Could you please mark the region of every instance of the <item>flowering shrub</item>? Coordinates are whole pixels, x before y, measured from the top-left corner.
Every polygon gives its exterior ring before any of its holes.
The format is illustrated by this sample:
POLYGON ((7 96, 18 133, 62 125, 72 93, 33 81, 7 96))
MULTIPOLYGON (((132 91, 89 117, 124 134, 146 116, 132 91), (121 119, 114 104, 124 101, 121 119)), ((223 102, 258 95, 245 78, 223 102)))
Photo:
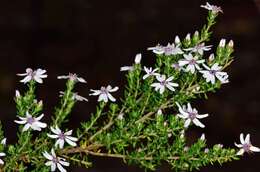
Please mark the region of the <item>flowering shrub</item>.
POLYGON ((229 161, 236 160, 245 153, 260 152, 260 149, 251 144, 250 135, 240 134, 240 144, 235 143, 236 148, 225 148, 220 144, 216 144, 211 148, 207 147, 204 133, 193 143, 188 145, 185 133, 191 126, 205 128, 205 124, 201 121, 210 114, 201 114, 192 104, 192 100, 199 98, 207 97, 207 92, 215 92, 223 85, 229 82, 228 75, 224 70, 234 61, 232 56, 234 44, 232 40, 226 43, 226 39, 222 39, 214 52, 207 59, 205 54, 211 51, 212 45, 206 45, 211 35, 210 29, 215 23, 216 17, 222 12, 221 8, 208 3, 201 6, 209 11, 207 21, 200 32, 196 31, 193 35, 189 34, 182 40, 176 35, 174 42, 165 46, 159 45, 147 48, 157 55, 155 67, 147 67, 141 65, 142 54, 137 54, 133 65, 121 67, 121 71, 126 71, 127 83, 124 92, 124 97, 119 101, 113 95, 120 87, 110 85, 103 86, 99 89, 91 89, 90 96, 97 96, 98 105, 95 112, 91 116, 90 121, 82 122, 79 128, 71 130, 65 128, 76 101, 89 101, 74 91, 76 84, 85 84, 86 80, 74 74, 57 77, 66 80, 66 89, 60 92, 60 104, 56 107, 51 124, 43 123, 44 116, 41 112, 43 108, 43 101, 37 101, 35 92, 37 84, 43 84, 43 79, 47 78, 46 70, 41 69, 33 70, 28 68, 25 73, 16 75, 24 77, 20 82, 28 86, 28 90, 22 93, 16 91, 15 99, 17 111, 17 118, 14 122, 20 125, 17 135, 19 141, 15 144, 8 144, 0 127, 0 157, 1 171, 28 171, 43 172, 59 170, 65 172, 67 167, 73 164, 89 168, 92 164, 90 158, 96 156, 118 158, 129 164, 136 164, 148 170, 155 170, 162 161, 169 163, 174 171, 193 170, 216 162, 221 164, 229 161))

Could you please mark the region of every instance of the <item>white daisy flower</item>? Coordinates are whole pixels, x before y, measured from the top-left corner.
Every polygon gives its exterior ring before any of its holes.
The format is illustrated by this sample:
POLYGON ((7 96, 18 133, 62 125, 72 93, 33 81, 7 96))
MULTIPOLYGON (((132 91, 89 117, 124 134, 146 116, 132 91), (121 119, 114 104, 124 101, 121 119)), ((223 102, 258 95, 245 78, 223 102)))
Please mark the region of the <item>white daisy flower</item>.
POLYGON ((16 74, 19 76, 25 76, 25 78, 19 81, 25 84, 26 83, 31 82, 29 81, 33 80, 39 83, 43 83, 43 79, 42 81, 43 78, 47 78, 46 70, 43 70, 39 68, 40 69, 35 70, 35 71, 30 68, 27 68, 26 71, 26 73, 16 74))
POLYGON ((206 46, 205 47, 205 43, 202 43, 198 44, 195 46, 191 48, 183 49, 186 51, 194 52, 195 53, 200 53, 198 54, 203 55, 204 51, 208 51, 211 50, 212 45, 206 46))
POLYGON ((159 44, 158 45, 154 47, 150 47, 146 49, 149 50, 150 50, 154 53, 160 55, 164 53, 164 47, 159 44))
POLYGON ((159 70, 158 68, 154 69, 151 68, 153 67, 148 68, 144 66, 144 71, 147 73, 143 76, 143 80, 144 80, 149 77, 152 76, 157 76, 161 74, 157 73, 155 72, 159 70))
POLYGON ((222 67, 217 64, 219 63, 216 63, 210 67, 206 66, 208 65, 203 64, 203 65, 206 70, 201 70, 200 73, 202 73, 204 78, 206 79, 206 82, 212 82, 210 83, 215 84, 216 80, 216 78, 222 83, 227 83, 229 82, 228 78, 228 74, 225 72, 223 72, 221 71, 222 67))
POLYGON ((250 134, 247 134, 244 140, 244 135, 242 132, 240 135, 240 140, 241 144, 239 144, 235 143, 235 146, 241 149, 237 152, 237 155, 242 155, 246 152, 249 153, 256 152, 260 152, 260 148, 256 147, 251 144, 250 138, 250 134))
POLYGON ((52 148, 51 153, 50 155, 49 153, 45 151, 44 153, 43 151, 43 156, 48 160, 50 160, 45 163, 46 166, 50 166, 51 167, 51 171, 55 171, 56 169, 57 167, 60 172, 66 172, 66 168, 65 170, 63 166, 68 166, 70 165, 69 162, 65 162, 67 161, 63 158, 57 157, 54 151, 54 148, 53 150, 52 148))
MULTIPOLYGON (((6 156, 6 154, 2 152, 0 152, 0 157, 6 156)), ((4 163, 4 162, 1 158, 0 160, 0 164, 3 165, 4 163)))
MULTIPOLYGON (((72 99, 78 101, 86 101, 87 103, 88 99, 84 97, 79 95, 79 94, 75 92, 76 93, 72 93, 72 99)), ((64 96, 65 93, 62 91, 58 92, 61 94, 59 95, 60 97, 64 96)))
POLYGON ((42 114, 38 117, 33 117, 28 113, 30 112, 26 112, 26 117, 23 117, 19 116, 17 117, 21 120, 20 121, 16 120, 14 121, 19 124, 25 125, 22 130, 22 132, 26 131, 30 128, 32 128, 34 130, 41 131, 41 129, 47 127, 47 124, 45 123, 40 122, 40 121, 44 115, 45 114, 42 114))
POLYGON ((72 135, 72 130, 70 130, 66 132, 61 131, 57 126, 55 128, 51 127, 51 131, 55 134, 47 134, 49 138, 57 139, 56 144, 55 142, 55 147, 59 146, 60 149, 63 149, 64 145, 65 141, 66 142, 70 145, 74 147, 75 146, 78 144, 74 143, 78 141, 79 140, 75 137, 70 136, 72 135))
POLYGON ((107 87, 103 87, 103 85, 100 90, 95 90, 91 89, 90 91, 94 92, 88 95, 93 96, 99 96, 98 101, 99 102, 101 101, 108 102, 109 99, 110 101, 114 102, 117 100, 109 93, 117 91, 120 88, 116 87, 112 88, 109 84, 107 87))
POLYGON ((197 68, 197 70, 201 70, 201 68, 199 66, 199 64, 201 64, 205 62, 205 60, 204 59, 200 60, 199 61, 197 56, 192 57, 194 56, 191 53, 187 55, 186 54, 182 55, 184 56, 184 59, 179 60, 178 63, 180 67, 186 66, 187 65, 186 69, 185 70, 186 72, 190 72, 189 71, 193 74, 194 74, 197 68))
MULTIPOLYGON (((134 70, 134 66, 133 65, 131 66, 124 66, 120 68, 120 71, 133 71, 134 70)), ((135 63, 136 64, 140 64, 142 56, 142 54, 140 53, 135 56, 135 61, 134 59, 135 63)))
POLYGON ((169 42, 168 45, 164 47, 163 48, 164 54, 167 56, 172 55, 183 54, 184 53, 181 49, 181 47, 180 49, 178 44, 176 47, 174 43, 170 44, 169 42))
POLYGON ((200 115, 196 109, 191 107, 190 103, 189 102, 186 109, 186 106, 181 107, 179 104, 180 103, 176 103, 178 107, 178 109, 180 113, 180 114, 176 115, 179 116, 181 118, 185 119, 184 127, 187 128, 190 124, 191 122, 195 124, 195 125, 200 127, 203 128, 205 127, 205 125, 201 123, 198 119, 202 119, 203 118, 208 117, 208 114, 202 114, 200 115))
POLYGON ((222 9, 220 9, 222 8, 214 5, 210 5, 207 1, 206 5, 203 5, 199 6, 213 12, 214 14, 215 12, 215 14, 220 12, 223 13, 222 9))
POLYGON ((57 79, 68 79, 75 82, 87 83, 85 79, 81 77, 78 77, 77 74, 73 73, 75 74, 72 73, 69 73, 69 75, 66 75, 58 76, 57 79))
POLYGON ((159 82, 151 84, 152 87, 155 87, 155 91, 159 91, 161 95, 162 94, 164 94, 162 93, 166 90, 164 89, 167 88, 172 91, 175 91, 175 88, 173 87, 177 87, 180 86, 176 83, 170 82, 174 79, 173 76, 170 77, 166 79, 166 76, 164 75, 159 75, 161 76, 156 76, 157 81, 159 81, 159 82))

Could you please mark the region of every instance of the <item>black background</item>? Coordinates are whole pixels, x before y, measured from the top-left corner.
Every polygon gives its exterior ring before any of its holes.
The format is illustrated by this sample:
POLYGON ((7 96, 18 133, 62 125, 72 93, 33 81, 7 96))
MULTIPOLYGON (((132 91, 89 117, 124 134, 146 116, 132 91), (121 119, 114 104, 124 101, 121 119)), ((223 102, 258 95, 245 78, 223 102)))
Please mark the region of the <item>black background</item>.
MULTIPOLYGON (((16 115, 13 99, 15 89, 23 90, 25 86, 17 81, 22 78, 16 77, 16 73, 24 72, 27 67, 36 68, 40 67, 48 70, 48 77, 37 91, 40 99, 44 99, 46 122, 50 120, 53 108, 58 103, 58 91, 64 89, 64 82, 56 79, 57 75, 74 72, 87 79, 88 85, 79 84, 76 89, 82 96, 87 96, 89 88, 98 88, 102 85, 118 85, 122 88, 125 81, 124 74, 119 72, 120 66, 131 64, 136 53, 143 52, 143 63, 150 64, 154 61, 154 55, 146 51, 147 47, 153 46, 158 43, 165 44, 173 41, 176 34, 183 38, 189 32, 193 32, 200 29, 206 18, 207 12, 198 6, 206 2, 201 0, 83 0, 0 0, 0 112, 5 131, 8 131, 8 143, 13 143, 17 140, 15 134, 17 127, 13 121, 16 115)), ((188 134, 193 138, 197 138, 204 131, 209 144, 222 143, 227 147, 233 147, 234 141, 238 142, 240 132, 251 133, 252 144, 260 146, 260 101, 259 97, 260 79, 259 67, 260 63, 260 33, 260 14, 257 8, 257 0, 218 0, 210 2, 223 6, 224 14, 219 17, 217 25, 214 29, 214 35, 210 44, 217 45, 221 38, 233 39, 235 43, 235 61, 228 71, 231 82, 215 94, 210 94, 208 100, 197 101, 197 106, 200 112, 208 112, 211 116, 203 121, 206 125, 206 129, 202 130, 195 128, 188 134)), ((217 171, 228 172, 232 171, 241 172, 260 172, 259 162, 260 154, 245 156, 239 161, 225 164, 221 167, 217 165, 200 169, 204 172, 213 172, 217 171)), ((93 157, 94 167, 90 169, 71 168, 71 171, 109 172, 124 171, 145 171, 136 167, 128 167, 119 160, 97 158, 93 157)), ((79 125, 80 121, 88 119, 91 112, 95 110, 96 98, 89 98, 90 102, 77 104, 68 127, 75 128, 79 125)), ((158 171, 167 172, 171 169, 165 164, 158 171)), ((123 92, 119 92, 116 96, 120 96, 123 92)))

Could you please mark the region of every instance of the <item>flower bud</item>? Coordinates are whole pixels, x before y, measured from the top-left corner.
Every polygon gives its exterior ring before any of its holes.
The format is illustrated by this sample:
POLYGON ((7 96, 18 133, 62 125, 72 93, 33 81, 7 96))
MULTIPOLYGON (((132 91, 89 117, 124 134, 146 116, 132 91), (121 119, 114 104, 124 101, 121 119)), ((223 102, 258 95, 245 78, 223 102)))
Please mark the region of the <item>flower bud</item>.
POLYGON ((226 44, 226 40, 225 39, 221 39, 219 44, 219 48, 220 47, 224 48, 226 44))
POLYGON ((16 90, 15 93, 16 98, 22 97, 21 96, 19 90, 16 90))
POLYGON ((175 44, 180 44, 181 42, 179 36, 177 36, 179 35, 175 36, 175 44))
POLYGON ((188 33, 185 38, 186 41, 190 41, 191 39, 190 33, 188 33))
POLYGON ((135 60, 135 64, 139 64, 141 62, 142 54, 140 53, 136 55, 135 60))
POLYGON ((215 58, 214 54, 213 53, 211 54, 210 55, 208 59, 209 62, 212 62, 215 58))
POLYGON ((230 40, 228 44, 228 47, 233 48, 234 47, 234 43, 233 40, 230 40))

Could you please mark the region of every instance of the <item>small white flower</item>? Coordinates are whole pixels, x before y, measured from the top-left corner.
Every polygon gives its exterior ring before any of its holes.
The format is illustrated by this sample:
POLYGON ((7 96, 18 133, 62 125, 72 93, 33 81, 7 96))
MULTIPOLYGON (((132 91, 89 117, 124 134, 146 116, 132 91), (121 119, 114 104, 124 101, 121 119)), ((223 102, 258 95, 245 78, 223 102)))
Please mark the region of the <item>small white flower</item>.
POLYGON ((143 77, 144 80, 149 77, 152 76, 157 76, 161 74, 157 73, 155 72, 159 70, 158 68, 157 68, 153 70, 152 67, 148 68, 144 66, 144 70, 146 73, 143 77))
POLYGON ((195 73, 196 69, 199 70, 201 70, 201 67, 200 69, 199 64, 201 64, 205 62, 205 60, 204 59, 200 60, 199 61, 197 56, 192 57, 194 56, 192 54, 188 54, 188 55, 185 54, 183 55, 184 57, 185 58, 178 61, 179 66, 182 66, 180 67, 187 65, 186 69, 185 70, 186 72, 190 72, 189 71, 193 74, 195 73))
POLYGON ((19 76, 25 76, 25 78, 21 80, 19 81, 23 83, 31 82, 29 81, 33 80, 39 83, 43 83, 43 79, 42 81, 43 78, 47 78, 46 70, 43 70, 39 68, 40 69, 35 70, 35 71, 30 68, 27 68, 26 71, 26 73, 16 74, 19 76))
POLYGON ((192 34, 188 33, 185 38, 186 41, 190 41, 191 39, 191 35, 192 34))
POLYGON ((228 74, 226 72, 222 72, 221 70, 222 68, 223 67, 219 66, 216 62, 211 68, 204 64, 203 65, 206 70, 201 70, 200 73, 202 73, 204 78, 206 79, 206 82, 212 82, 210 83, 215 84, 216 80, 216 78, 222 83, 227 83, 229 82, 228 78, 228 74))
POLYGON ((57 79, 68 79, 75 82, 87 83, 85 79, 81 77, 78 77, 77 74, 69 73, 69 75, 66 75, 58 76, 57 79))
POLYGON ((26 117, 23 117, 19 116, 17 117, 21 120, 20 121, 16 120, 14 121, 19 124, 25 125, 22 130, 22 132, 26 131, 30 128, 32 128, 34 130, 41 131, 41 129, 47 127, 47 124, 45 123, 40 122, 40 121, 44 115, 45 114, 42 114, 38 117, 32 117, 27 111, 26 113, 26 117))
POLYGON ((240 140, 241 144, 239 144, 235 143, 235 146, 241 149, 237 152, 237 155, 243 155, 245 151, 246 152, 249 153, 256 152, 260 152, 260 148, 256 147, 251 144, 250 138, 250 134, 247 134, 244 140, 244 135, 242 132, 240 135, 240 140))
POLYGON ((207 1, 206 5, 201 5, 201 7, 213 12, 214 14, 215 12, 215 14, 220 12, 223 13, 222 9, 220 9, 222 8, 214 5, 210 5, 207 1))
POLYGON ((4 138, 1 140, 1 144, 5 146, 6 144, 7 138, 4 138))
MULTIPOLYGON (((131 66, 124 66, 120 68, 120 71, 133 71, 134 70, 134 66, 133 65, 131 66)), ((142 56, 142 54, 140 53, 135 56, 135 61, 134 59, 135 63, 136 64, 140 64, 142 56)))
MULTIPOLYGON (((84 97, 79 95, 79 94, 75 92, 76 93, 72 93, 72 99, 78 101, 86 101, 87 103, 88 99, 84 97)), ((58 92, 61 94, 59 95, 60 97, 64 96, 64 92, 62 91, 58 92)))
POLYGON ((109 84, 107 87, 103 87, 103 85, 100 90, 95 90, 91 89, 90 91, 94 92, 88 95, 93 96, 99 96, 98 101, 99 102, 101 101, 108 102, 108 100, 112 100, 110 101, 114 102, 117 100, 109 93, 117 91, 120 88, 116 87, 112 88, 109 84))
MULTIPOLYGON (((6 154, 2 152, 0 152, 0 157, 6 156, 6 154)), ((4 162, 1 158, 0 160, 0 164, 3 165, 4 163, 4 162)))
POLYGON ((204 51, 208 51, 211 50, 212 45, 206 46, 205 47, 205 43, 201 43, 191 48, 183 49, 186 51, 194 52, 195 53, 200 53, 198 54, 203 55, 204 51))
POLYGON ((198 119, 202 119, 203 118, 208 117, 208 114, 202 114, 200 115, 196 109, 191 107, 190 103, 189 102, 186 109, 186 106, 181 107, 179 104, 180 103, 176 103, 178 107, 178 109, 180 113, 181 114, 178 114, 179 117, 185 119, 186 119, 184 126, 186 129, 190 124, 191 122, 195 124, 195 125, 200 127, 203 128, 205 127, 205 125, 201 123, 198 119))
POLYGON ((172 91, 175 91, 175 88, 173 87, 177 87, 180 86, 176 83, 170 82, 174 79, 173 76, 170 77, 166 79, 166 76, 164 75, 159 75, 161 76, 156 76, 157 81, 159 81, 159 82, 151 84, 152 87, 155 87, 155 91, 159 91, 161 95, 162 94, 164 94, 162 93, 166 90, 164 89, 167 88, 172 91))
POLYGON ((50 166, 51 167, 51 171, 55 171, 57 167, 59 171, 62 172, 66 172, 66 168, 65 170, 63 166, 68 166, 70 165, 69 162, 65 162, 67 161, 63 158, 57 157, 54 151, 54 148, 53 150, 52 148, 51 153, 50 155, 49 153, 45 151, 44 153, 43 151, 43 155, 46 159, 50 160, 45 163, 46 166, 50 166))
POLYGON ((66 132, 61 131, 57 126, 55 128, 51 127, 51 131, 55 134, 47 134, 49 138, 57 139, 56 144, 55 142, 55 147, 59 146, 60 149, 63 149, 64 145, 65 141, 66 142, 70 145, 74 147, 75 146, 78 144, 74 143, 78 141, 78 139, 76 138, 71 136, 72 134, 72 130, 70 130, 66 132))
POLYGON ((169 42, 168 45, 164 47, 163 48, 164 54, 167 56, 172 55, 183 54, 184 53, 181 49, 181 47, 180 49, 178 44, 176 47, 174 43, 170 44, 169 42))
POLYGON ((154 53, 160 55, 164 53, 164 47, 159 44, 158 45, 154 47, 150 47, 146 49, 149 50, 150 50, 154 53))

